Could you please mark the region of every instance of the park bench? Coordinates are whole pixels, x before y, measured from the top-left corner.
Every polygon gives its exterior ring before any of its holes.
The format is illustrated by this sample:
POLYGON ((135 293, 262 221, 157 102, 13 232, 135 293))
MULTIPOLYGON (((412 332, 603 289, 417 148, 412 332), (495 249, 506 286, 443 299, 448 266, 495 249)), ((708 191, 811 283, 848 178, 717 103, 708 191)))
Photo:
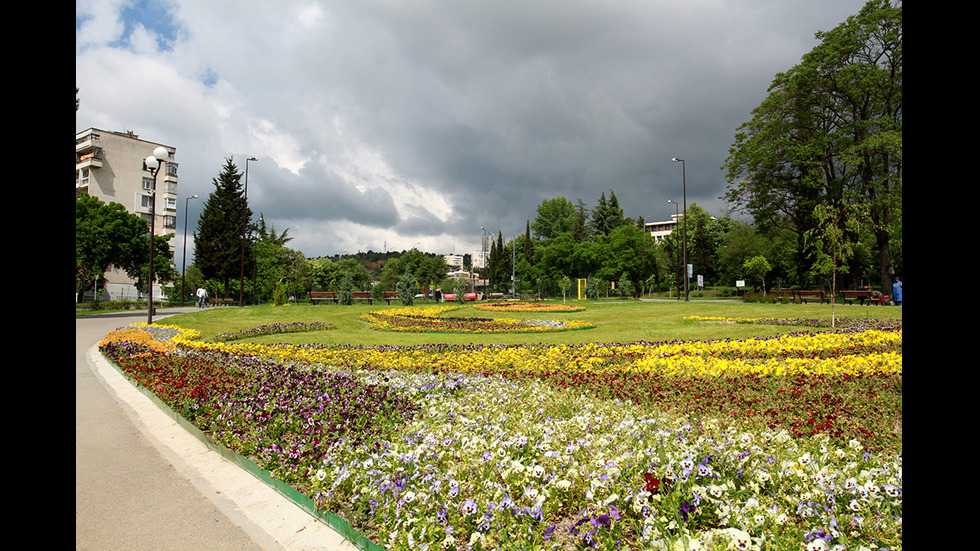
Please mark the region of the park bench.
POLYGON ((871 299, 870 292, 866 290, 842 290, 838 293, 846 305, 857 300, 862 306, 866 300, 870 303, 871 299))
POLYGON ((876 297, 868 290, 856 290, 852 291, 848 290, 842 290, 840 293, 842 299, 846 302, 852 302, 856 300, 863 306, 866 300, 869 305, 885 305, 890 297, 887 295, 876 297))
POLYGON ((392 300, 399 300, 399 293, 396 291, 384 291, 382 297, 386 304, 390 304, 392 300))
POLYGON ((229 298, 209 298, 205 301, 207 305, 216 306, 233 306, 237 304, 236 300, 229 298))
POLYGON ((823 290, 799 290, 795 292, 797 296, 801 302, 806 303, 810 300, 818 300, 822 303, 827 301, 827 297, 823 290))
POLYGON ((371 304, 372 304, 373 297, 371 296, 371 292, 367 291, 355 291, 351 293, 352 300, 364 300, 371 304))
POLYGON ((337 303, 338 301, 336 296, 336 292, 324 292, 310 291, 308 294, 308 298, 313 305, 320 301, 326 301, 328 300, 337 303))
POLYGON ((778 290, 776 291, 770 291, 769 295, 773 297, 780 302, 786 301, 791 302, 797 300, 797 296, 795 291, 791 290, 778 290))

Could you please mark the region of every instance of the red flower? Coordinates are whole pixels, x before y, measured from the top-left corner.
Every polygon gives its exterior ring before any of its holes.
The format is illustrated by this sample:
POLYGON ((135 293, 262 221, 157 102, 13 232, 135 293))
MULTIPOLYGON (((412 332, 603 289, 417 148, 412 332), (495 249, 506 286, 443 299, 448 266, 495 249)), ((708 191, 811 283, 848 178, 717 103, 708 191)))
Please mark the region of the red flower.
POLYGON ((652 493, 656 493, 659 492, 660 480, 654 477, 652 473, 643 473, 646 480, 645 490, 652 493))

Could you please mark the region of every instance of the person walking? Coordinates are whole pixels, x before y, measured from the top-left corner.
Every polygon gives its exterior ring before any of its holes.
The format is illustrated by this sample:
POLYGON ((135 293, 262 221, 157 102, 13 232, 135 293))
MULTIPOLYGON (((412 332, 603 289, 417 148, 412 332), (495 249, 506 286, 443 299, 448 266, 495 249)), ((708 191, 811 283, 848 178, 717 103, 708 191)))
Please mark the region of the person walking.
POLYGON ((892 288, 892 296, 893 304, 900 306, 902 305, 902 283, 899 277, 895 277, 895 281, 892 288))
POLYGON ((198 298, 199 309, 205 307, 205 303, 208 295, 202 284, 198 289, 196 294, 198 298))

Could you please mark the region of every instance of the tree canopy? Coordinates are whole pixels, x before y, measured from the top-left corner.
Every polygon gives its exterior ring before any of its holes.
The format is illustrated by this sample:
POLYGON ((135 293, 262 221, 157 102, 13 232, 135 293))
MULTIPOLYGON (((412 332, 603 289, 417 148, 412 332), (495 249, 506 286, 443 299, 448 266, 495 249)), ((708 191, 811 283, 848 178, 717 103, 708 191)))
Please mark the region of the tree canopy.
POLYGON ((760 229, 780 227, 790 228, 797 234, 798 254, 806 257, 803 235, 820 224, 815 215, 818 205, 836 209, 846 204, 860 206, 848 211, 865 213, 872 226, 873 247, 877 250, 880 281, 885 286, 893 275, 892 248, 901 246, 902 180, 902 10, 900 2, 893 6, 888 0, 871 0, 856 14, 832 30, 815 34, 820 43, 791 69, 776 76, 763 103, 753 111, 753 118, 738 128, 726 165, 729 184, 725 199, 753 215, 760 229))
MULTIPOLYGON (((149 258, 149 227, 146 221, 138 215, 129 213, 123 205, 113 202, 107 203, 87 194, 83 194, 76 199, 76 287, 87 287, 96 277, 100 277, 111 268, 121 269, 136 282, 138 288, 146 288, 149 258)), ((168 242, 172 235, 154 236, 154 275, 156 280, 165 283, 172 280, 174 272, 168 242)))
MULTIPOLYGON (((194 234, 195 250, 195 263, 206 278, 222 280, 226 297, 229 292, 228 284, 230 280, 241 275, 242 264, 243 226, 251 220, 252 212, 247 206, 242 183, 242 175, 231 158, 227 158, 220 174, 212 180, 215 189, 209 196, 205 203, 194 234)), ((244 264, 252 265, 254 251, 250 241, 246 239, 244 264)))

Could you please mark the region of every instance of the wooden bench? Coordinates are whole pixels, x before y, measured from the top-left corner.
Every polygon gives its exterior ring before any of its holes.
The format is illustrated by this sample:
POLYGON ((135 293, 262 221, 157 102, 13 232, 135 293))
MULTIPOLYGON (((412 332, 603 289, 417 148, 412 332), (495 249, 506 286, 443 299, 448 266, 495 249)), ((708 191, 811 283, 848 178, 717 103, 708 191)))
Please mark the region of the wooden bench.
POLYGON ((796 290, 796 295, 801 302, 806 303, 810 300, 819 300, 821 303, 829 301, 824 291, 818 290, 796 290))
POLYGON ((237 301, 233 299, 229 298, 210 298, 210 297, 206 299, 206 305, 215 306, 232 306, 237 305, 237 301))
POLYGON ((392 300, 399 300, 399 293, 396 291, 384 291, 382 297, 386 304, 390 304, 392 300))
POLYGON ((791 290, 779 290, 775 291, 771 291, 768 295, 775 298, 780 302, 787 301, 792 302, 798 299, 795 291, 791 290))
POLYGON ((334 303, 338 303, 336 292, 324 292, 310 291, 308 294, 308 298, 313 305, 320 301, 326 301, 328 300, 334 303))
POLYGON ((364 300, 371 304, 372 304, 373 298, 370 291, 354 291, 350 294, 353 300, 364 300))
POLYGON ((840 293, 842 299, 847 303, 848 301, 852 302, 856 300, 863 306, 866 300, 869 305, 884 305, 890 297, 888 295, 884 295, 876 297, 869 290, 856 290, 852 291, 848 290, 842 290, 840 293))
POLYGON ((839 295, 845 304, 852 303, 857 300, 862 306, 866 300, 870 305, 871 297, 870 292, 866 290, 839 290, 839 295))

